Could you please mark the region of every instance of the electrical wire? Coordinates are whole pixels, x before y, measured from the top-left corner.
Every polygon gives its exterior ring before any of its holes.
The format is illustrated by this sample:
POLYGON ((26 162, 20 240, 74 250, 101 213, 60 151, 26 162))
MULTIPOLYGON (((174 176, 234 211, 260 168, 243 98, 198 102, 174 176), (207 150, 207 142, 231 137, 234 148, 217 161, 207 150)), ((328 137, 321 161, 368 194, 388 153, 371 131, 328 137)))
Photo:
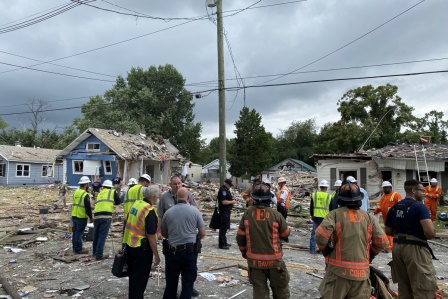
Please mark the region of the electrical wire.
POLYGON ((266 81, 260 83, 258 84, 263 84, 277 80, 307 67, 317 62, 322 60, 331 55, 345 48, 377 30, 382 27, 414 8, 426 1, 422 0, 409 8, 396 15, 390 19, 371 30, 346 44, 315 60, 292 71, 288 73, 266 81))
MULTIPOLYGON (((372 76, 352 77, 327 79, 304 81, 284 83, 276 83, 260 85, 253 85, 245 86, 245 88, 253 88, 276 87, 294 85, 308 84, 317 83, 322 83, 342 81, 350 81, 370 79, 388 78, 397 77, 403 77, 424 75, 448 73, 448 70, 439 70, 435 71, 419 72, 398 74, 382 75, 372 76)), ((78 109, 84 106, 73 106, 75 107, 70 107, 50 109, 43 110, 42 112, 58 111, 65 110, 78 109)), ((28 111, 25 112, 0 113, 0 116, 4 116, 25 114, 32 113, 28 111)), ((204 90, 196 92, 192 92, 191 95, 196 94, 209 93, 220 90, 217 88, 214 89, 204 90)), ((224 88, 226 90, 231 91, 235 91, 242 88, 237 86, 224 88)), ((90 104, 92 105, 99 106, 104 104, 90 104)), ((111 106, 115 103, 110 103, 111 106)))
POLYGON ((3 26, 11 24, 21 20, 23 20, 35 15, 52 10, 54 10, 56 8, 60 8, 66 5, 67 4, 60 4, 62 5, 55 6, 51 8, 38 12, 22 18, 12 21, 2 24, 0 24, 0 26, 3 26))

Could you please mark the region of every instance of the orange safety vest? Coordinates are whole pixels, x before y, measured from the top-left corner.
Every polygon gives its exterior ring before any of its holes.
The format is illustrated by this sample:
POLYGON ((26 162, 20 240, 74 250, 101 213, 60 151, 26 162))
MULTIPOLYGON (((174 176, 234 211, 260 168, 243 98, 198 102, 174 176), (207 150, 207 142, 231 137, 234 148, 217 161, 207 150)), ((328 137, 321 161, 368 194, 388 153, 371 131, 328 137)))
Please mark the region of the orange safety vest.
POLYGON ((286 191, 288 195, 285 201, 285 208, 288 210, 290 207, 290 203, 291 193, 287 187, 285 186, 284 186, 278 191, 277 198, 277 204, 282 203, 282 198, 281 200, 280 196, 282 192, 282 191, 286 191))
POLYGON ((141 240, 146 238, 145 221, 146 217, 152 209, 153 211, 154 207, 150 204, 142 200, 139 200, 134 203, 129 212, 126 224, 123 238, 123 242, 134 248, 141 246, 141 240))
POLYGON ((394 191, 392 191, 392 192, 388 194, 384 194, 381 198, 379 203, 374 211, 374 214, 379 214, 377 213, 382 212, 383 223, 384 222, 385 223, 389 209, 399 201, 403 199, 402 198, 400 194, 394 191))
POLYGON ((429 185, 425 187, 425 192, 427 201, 428 200, 437 200, 437 198, 441 195, 442 191, 440 187, 438 186, 435 187, 437 188, 432 188, 431 185, 429 185), (427 195, 433 195, 434 197, 435 198, 431 198, 427 195))

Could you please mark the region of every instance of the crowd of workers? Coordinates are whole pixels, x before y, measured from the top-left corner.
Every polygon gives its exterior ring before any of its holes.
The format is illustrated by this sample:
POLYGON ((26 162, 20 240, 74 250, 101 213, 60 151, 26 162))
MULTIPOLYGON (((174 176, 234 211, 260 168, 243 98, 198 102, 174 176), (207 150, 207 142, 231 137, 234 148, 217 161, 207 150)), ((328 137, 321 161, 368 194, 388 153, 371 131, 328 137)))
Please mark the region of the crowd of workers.
MULTIPOLYGON (((334 182, 335 192, 327 192, 330 186, 327 180, 319 181, 318 190, 311 194, 310 214, 313 225, 310 238, 310 254, 322 253, 325 257, 326 273, 319 288, 322 298, 371 298, 370 266, 374 257, 382 251, 392 252, 391 272, 393 281, 398 283, 398 298, 434 298, 437 287, 432 259, 436 259, 427 241, 435 237, 434 223, 437 206, 437 200, 442 191, 434 178, 426 188, 417 180, 408 180, 403 184, 406 195, 404 200, 388 180, 382 183, 383 194, 372 215, 367 191, 360 187, 354 177, 349 176, 344 181, 338 180, 334 182), (377 219, 380 212, 385 226, 385 233, 377 219)), ((71 220, 73 227, 72 242, 74 254, 87 254, 88 250, 83 248, 82 237, 88 220, 94 223, 92 255, 99 261, 109 256, 103 253, 105 241, 110 228, 115 205, 124 203, 123 248, 126 252, 129 276, 129 298, 143 298, 152 265, 159 266, 160 260, 157 248, 157 239, 162 241, 165 260, 166 284, 163 299, 190 298, 199 294, 194 288, 197 272, 197 257, 201 250, 201 239, 206 235, 204 222, 192 194, 182 186, 181 177, 173 176, 170 180, 170 189, 161 195, 158 185, 151 185, 151 176, 144 174, 137 180, 131 177, 128 190, 121 195, 121 180, 97 180, 89 188, 90 180, 86 175, 79 180, 79 188, 73 193, 72 214, 71 220), (180 275, 182 289, 179 297, 177 291, 180 275)), ((282 243, 287 242, 291 231, 286 221, 291 201, 291 193, 283 176, 278 179, 278 191, 274 194, 270 180, 262 182, 261 177, 256 177, 250 189, 243 193, 248 208, 241 218, 236 237, 238 247, 248 264, 249 280, 253 287, 253 298, 269 298, 269 286, 275 299, 290 298, 289 285, 289 273, 283 260, 282 243)), ((220 221, 218 243, 219 249, 228 250, 231 245, 225 236, 230 225, 231 210, 236 201, 232 195, 233 180, 226 179, 216 195, 220 221)), ((59 191, 64 200, 68 188, 64 184, 59 191)))

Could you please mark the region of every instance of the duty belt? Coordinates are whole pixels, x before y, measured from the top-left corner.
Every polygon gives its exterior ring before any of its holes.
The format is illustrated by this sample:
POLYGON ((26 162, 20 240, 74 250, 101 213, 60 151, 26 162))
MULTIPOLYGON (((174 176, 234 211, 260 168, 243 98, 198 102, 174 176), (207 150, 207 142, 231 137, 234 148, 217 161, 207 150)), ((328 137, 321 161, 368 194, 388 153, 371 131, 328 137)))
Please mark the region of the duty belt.
POLYGON ((184 244, 175 246, 170 246, 169 251, 170 253, 175 254, 177 252, 184 251, 184 250, 193 252, 194 250, 194 243, 188 243, 184 244))
POLYGON ((412 240, 408 239, 404 236, 398 236, 398 238, 394 238, 393 241, 394 243, 401 244, 405 244, 416 245, 418 246, 427 248, 432 256, 432 259, 437 260, 438 260, 435 256, 432 249, 429 246, 427 242, 420 241, 416 240, 412 240))

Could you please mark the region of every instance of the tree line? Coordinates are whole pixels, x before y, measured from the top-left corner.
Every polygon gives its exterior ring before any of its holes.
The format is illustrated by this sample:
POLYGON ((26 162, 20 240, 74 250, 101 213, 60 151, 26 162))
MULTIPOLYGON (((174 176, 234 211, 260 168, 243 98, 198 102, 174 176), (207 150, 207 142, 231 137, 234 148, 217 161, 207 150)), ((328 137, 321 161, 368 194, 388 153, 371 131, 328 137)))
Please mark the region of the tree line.
MULTIPOLYGON (((235 123, 235 137, 227 141, 227 159, 231 165, 230 173, 237 176, 254 175, 287 158, 298 159, 313 165, 312 154, 345 153, 352 153, 361 149, 380 148, 395 143, 416 143, 422 135, 431 136, 432 143, 447 144, 448 121, 444 120, 443 112, 432 110, 421 118, 414 116, 414 108, 405 104, 399 96, 397 86, 387 84, 379 87, 368 85, 347 91, 338 101, 339 121, 326 123, 319 129, 315 119, 294 120, 276 136, 266 131, 261 123, 262 117, 256 110, 245 107, 240 111, 239 119, 235 123)), ((50 106, 43 100, 28 100, 27 107, 31 115, 29 129, 24 124, 22 129, 12 128, 0 118, 0 140, 1 144, 14 145, 17 140, 24 146, 59 149, 63 149, 87 128, 92 127, 138 134, 143 132, 150 136, 169 139, 185 157, 195 163, 206 164, 219 157, 219 137, 213 138, 208 143, 201 137, 202 127, 201 122, 195 122, 193 94, 185 88, 185 80, 173 65, 168 64, 163 66, 152 66, 146 70, 138 67, 130 70, 125 78, 118 76, 115 85, 101 96, 92 97, 81 109, 82 117, 75 118, 72 124, 63 128, 39 129, 45 121, 45 111, 50 106)))

